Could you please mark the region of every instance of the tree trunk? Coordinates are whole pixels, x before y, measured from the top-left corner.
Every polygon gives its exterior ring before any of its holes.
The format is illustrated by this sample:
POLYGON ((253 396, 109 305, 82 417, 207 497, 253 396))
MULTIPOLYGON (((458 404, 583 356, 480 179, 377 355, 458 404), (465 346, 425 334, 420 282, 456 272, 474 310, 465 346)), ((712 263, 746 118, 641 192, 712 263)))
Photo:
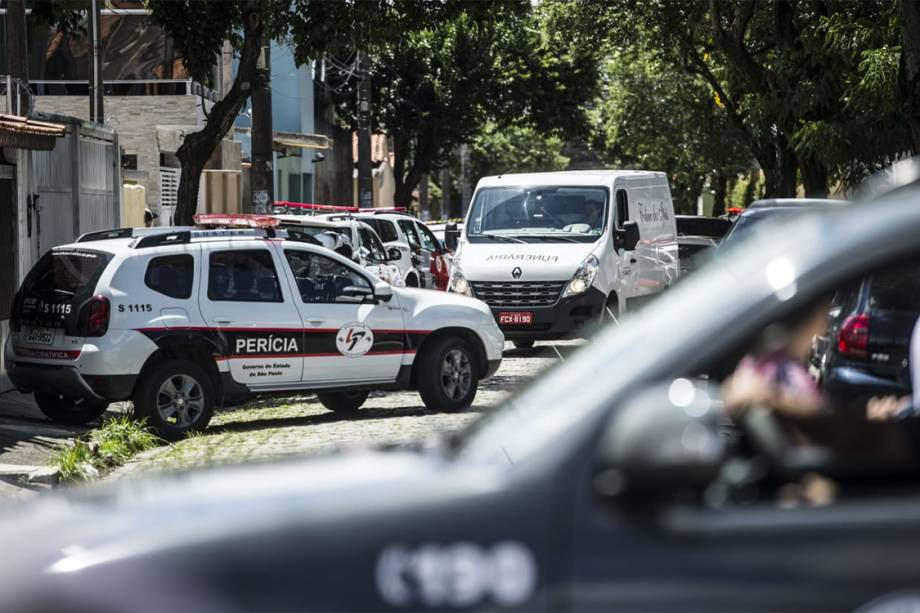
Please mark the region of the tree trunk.
MULTIPOLYGON (((25 4, 24 0, 7 0, 6 5, 7 12, 5 29, 7 62, 6 71, 11 77, 19 79, 25 82, 29 82, 28 67, 28 49, 25 4)), ((8 110, 11 114, 15 109, 8 110)))
POLYGON ((900 0, 901 24, 902 37, 903 41, 902 62, 903 76, 902 80, 903 94, 905 102, 905 115, 911 136, 912 154, 920 154, 920 4, 915 0, 900 0))
POLYGON ((712 212, 712 216, 717 217, 725 213, 728 182, 728 177, 723 168, 719 168, 716 172, 713 178, 714 198, 712 212))
POLYGON ((826 198, 828 195, 828 174, 826 169, 822 163, 814 158, 806 157, 800 158, 800 169, 803 181, 806 197, 815 198, 826 198))
POLYGON ((226 96, 215 104, 207 116, 207 122, 200 131, 188 134, 176 153, 181 165, 181 173, 177 196, 177 205, 174 218, 174 225, 192 225, 197 206, 200 177, 207 162, 220 142, 232 127, 235 120, 249 96, 257 75, 257 66, 263 29, 259 10, 261 2, 253 1, 246 4, 247 14, 244 18, 244 41, 236 78, 226 96))
POLYGON ((757 149, 757 159, 764 173, 765 183, 765 198, 796 197, 798 161, 793 149, 789 146, 784 136, 780 134, 767 142, 762 142, 757 149))

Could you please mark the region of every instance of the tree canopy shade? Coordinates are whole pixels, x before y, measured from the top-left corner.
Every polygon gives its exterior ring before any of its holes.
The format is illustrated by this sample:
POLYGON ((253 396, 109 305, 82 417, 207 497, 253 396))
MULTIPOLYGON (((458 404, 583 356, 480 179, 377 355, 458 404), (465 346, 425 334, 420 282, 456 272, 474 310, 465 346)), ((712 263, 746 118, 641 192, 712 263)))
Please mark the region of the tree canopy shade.
MULTIPOLYGON (((471 141, 487 124, 494 129, 531 126, 543 132, 579 133, 585 125, 584 105, 594 96, 596 77, 596 57, 591 53, 574 53, 555 40, 541 27, 541 15, 525 2, 472 2, 455 14, 417 30, 403 33, 380 44, 370 56, 373 92, 373 127, 392 136, 395 161, 396 202, 406 204, 423 174, 450 163, 449 157, 457 145, 471 141)), ((355 90, 347 88, 340 94, 339 117, 348 122, 355 90)))

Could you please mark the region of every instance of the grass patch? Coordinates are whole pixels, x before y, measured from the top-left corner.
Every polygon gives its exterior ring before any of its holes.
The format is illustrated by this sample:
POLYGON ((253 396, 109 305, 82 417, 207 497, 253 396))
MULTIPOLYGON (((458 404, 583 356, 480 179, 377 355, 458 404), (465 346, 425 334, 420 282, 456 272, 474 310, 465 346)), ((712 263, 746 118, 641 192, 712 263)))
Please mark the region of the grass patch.
POLYGON ((147 429, 143 421, 137 421, 125 415, 108 418, 98 428, 60 448, 52 460, 52 466, 58 468, 60 482, 72 482, 89 480, 96 477, 103 471, 122 465, 136 454, 154 448, 163 442, 147 429))

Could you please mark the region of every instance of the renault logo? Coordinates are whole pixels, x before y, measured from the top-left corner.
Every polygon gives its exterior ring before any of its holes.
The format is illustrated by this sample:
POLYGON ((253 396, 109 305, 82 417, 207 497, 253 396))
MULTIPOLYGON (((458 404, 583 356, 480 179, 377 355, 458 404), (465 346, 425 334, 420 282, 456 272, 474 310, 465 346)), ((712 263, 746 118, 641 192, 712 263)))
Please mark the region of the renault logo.
POLYGON ((519 267, 515 267, 512 271, 512 277, 515 279, 519 279, 522 275, 522 269, 519 267))

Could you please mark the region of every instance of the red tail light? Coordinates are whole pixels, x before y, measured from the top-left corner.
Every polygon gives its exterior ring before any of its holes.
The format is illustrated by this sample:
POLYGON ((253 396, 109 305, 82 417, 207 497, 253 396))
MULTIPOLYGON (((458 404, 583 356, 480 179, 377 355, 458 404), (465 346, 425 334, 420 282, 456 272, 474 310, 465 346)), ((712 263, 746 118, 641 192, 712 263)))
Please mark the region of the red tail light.
POLYGON ((870 319, 867 314, 850 315, 845 321, 838 334, 838 349, 840 353, 848 357, 861 358, 867 357, 870 319))
POLYGON ((106 332, 109 324, 110 306, 108 298, 101 296, 94 296, 90 301, 86 310, 87 316, 85 326, 87 336, 103 336, 106 332))

